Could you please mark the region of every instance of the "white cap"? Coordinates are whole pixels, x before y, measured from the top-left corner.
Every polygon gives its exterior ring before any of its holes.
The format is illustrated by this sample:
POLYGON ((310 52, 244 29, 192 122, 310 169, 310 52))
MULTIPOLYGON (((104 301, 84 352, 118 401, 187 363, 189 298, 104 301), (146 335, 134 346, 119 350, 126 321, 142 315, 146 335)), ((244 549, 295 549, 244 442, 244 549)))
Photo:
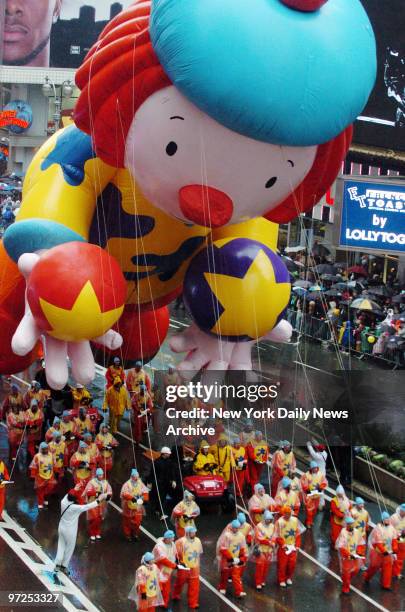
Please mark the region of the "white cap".
POLYGON ((170 454, 171 456, 171 451, 169 447, 164 446, 165 447, 162 447, 160 452, 162 453, 160 454, 170 454))
POLYGON ((76 385, 77 390, 78 389, 83 389, 84 387, 82 384, 78 383, 76 385))

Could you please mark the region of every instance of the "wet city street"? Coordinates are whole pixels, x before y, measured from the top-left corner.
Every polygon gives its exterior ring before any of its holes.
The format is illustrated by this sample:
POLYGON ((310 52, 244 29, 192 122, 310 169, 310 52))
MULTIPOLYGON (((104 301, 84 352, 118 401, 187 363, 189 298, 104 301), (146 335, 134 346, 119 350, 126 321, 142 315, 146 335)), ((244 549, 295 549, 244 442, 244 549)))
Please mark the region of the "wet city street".
MULTIPOLYGON (((363 586, 361 574, 352 582, 356 590, 342 597, 337 554, 330 546, 328 501, 325 511, 318 514, 313 530, 305 531, 292 588, 282 589, 277 584, 274 563, 265 589, 259 594, 253 587, 253 564, 249 563, 243 580, 247 596, 242 602, 234 598, 230 584, 226 597, 218 592, 218 575, 215 549, 218 536, 233 515, 224 513, 218 504, 204 505, 196 526, 205 550, 202 559, 200 608, 209 611, 241 610, 252 611, 273 610, 277 612, 326 610, 336 612, 400 611, 405 609, 405 591, 403 582, 393 581, 393 592, 381 591, 377 578, 368 586, 363 586)), ((123 482, 128 479, 130 470, 134 465, 145 478, 150 469, 150 462, 144 454, 148 447, 147 437, 138 448, 132 443, 128 423, 125 419, 118 434, 119 448, 115 454, 114 466, 110 480, 114 494, 110 503, 101 541, 91 543, 87 534, 85 517, 81 517, 78 541, 72 562, 70 579, 62 578, 66 595, 64 607, 69 610, 103 610, 107 612, 133 610, 135 605, 128 598, 142 555, 153 548, 155 538, 160 537, 167 526, 147 509, 139 542, 127 542, 122 534, 119 492, 123 482)), ((0 592, 21 590, 37 592, 58 591, 58 584, 52 576, 52 560, 56 554, 58 520, 60 515, 59 495, 52 496, 48 508, 38 511, 32 480, 28 479, 22 447, 19 464, 12 476, 13 483, 7 490, 6 523, 0 523, 0 592)), ((282 346, 264 343, 256 350, 255 365, 273 380, 285 364, 295 363, 297 370, 302 370, 301 360, 311 369, 322 370, 330 375, 341 367, 342 359, 345 367, 349 367, 349 357, 323 349, 318 344, 302 343, 298 346, 282 346)), ((168 350, 167 343, 151 365, 160 371, 179 360, 168 350)), ((351 368, 370 373, 377 367, 371 362, 352 360, 351 368)), ((3 425, 0 429, 0 457, 6 459, 8 455, 6 429, 3 425)), ((181 330, 186 324, 183 318, 174 315, 171 321, 171 334, 181 330)), ((151 447, 158 450, 165 439, 162 434, 153 432, 151 436, 151 447)), ((104 381, 99 373, 92 392, 101 397, 104 381)), ((378 517, 378 505, 366 499, 373 521, 378 517)), ((187 610, 185 595, 181 601, 171 604, 173 610, 187 610)), ((72 476, 65 476, 64 491, 72 484, 72 476)), ((265 470, 261 481, 268 488, 268 474, 265 470)), ((12 610, 13 606, 1 605, 0 611, 12 610)), ((240 503, 239 510, 246 510, 246 500, 240 503)), ((3 383, 2 399, 8 384, 3 383)), ((336 484, 330 481, 330 488, 336 484)))

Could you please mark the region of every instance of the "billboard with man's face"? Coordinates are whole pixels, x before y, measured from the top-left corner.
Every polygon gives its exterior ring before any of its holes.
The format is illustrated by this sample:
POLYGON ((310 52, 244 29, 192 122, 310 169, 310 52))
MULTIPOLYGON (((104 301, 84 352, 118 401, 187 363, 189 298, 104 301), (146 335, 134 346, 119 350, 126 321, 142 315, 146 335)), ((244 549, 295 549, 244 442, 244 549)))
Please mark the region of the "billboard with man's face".
POLYGON ((2 65, 69 68, 78 68, 106 24, 122 10, 132 4, 133 0, 65 0, 0 0, 0 27, 1 49, 2 65))

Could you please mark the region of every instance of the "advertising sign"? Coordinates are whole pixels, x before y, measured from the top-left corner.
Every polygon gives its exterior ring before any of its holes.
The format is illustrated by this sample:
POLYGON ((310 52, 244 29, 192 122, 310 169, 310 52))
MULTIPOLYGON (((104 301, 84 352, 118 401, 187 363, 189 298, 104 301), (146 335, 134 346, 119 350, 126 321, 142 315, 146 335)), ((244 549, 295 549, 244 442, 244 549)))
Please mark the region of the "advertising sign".
POLYGON ((125 8, 132 4, 134 0, 121 0, 117 3, 110 0, 17 0, 2 0, 0 4, 0 9, 3 13, 0 17, 0 27, 3 21, 4 26, 0 34, 2 45, 2 61, 4 65, 69 68, 78 68, 89 50, 109 21, 125 8))
POLYGON ((15 100, 6 105, 2 111, 0 111, 0 128, 7 128, 11 132, 15 134, 20 134, 26 132, 31 127, 33 119, 33 114, 31 106, 26 102, 22 100, 15 100))
POLYGON ((405 183, 392 182, 372 182, 356 180, 343 180, 341 185, 342 191, 342 202, 339 246, 365 251, 370 250, 398 253, 405 253, 405 183))
POLYGON ((361 0, 372 24, 377 43, 377 52, 378 68, 376 84, 365 109, 355 124, 354 139, 355 143, 401 151, 405 151, 405 48, 404 25, 404 0, 361 0))

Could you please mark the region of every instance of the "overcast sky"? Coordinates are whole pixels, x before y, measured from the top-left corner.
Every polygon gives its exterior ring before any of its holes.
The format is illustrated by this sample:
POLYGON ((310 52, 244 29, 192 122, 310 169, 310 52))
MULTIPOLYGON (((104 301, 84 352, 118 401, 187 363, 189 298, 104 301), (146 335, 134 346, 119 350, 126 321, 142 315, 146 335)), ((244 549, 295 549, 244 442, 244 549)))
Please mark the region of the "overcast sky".
MULTIPOLYGON (((105 20, 109 18, 110 12, 110 7, 114 2, 114 0, 63 0, 61 15, 61 19, 65 19, 78 18, 80 7, 86 5, 96 7, 96 20, 105 20)), ((125 8, 134 2, 132 0, 118 0, 123 6, 125 8)))

